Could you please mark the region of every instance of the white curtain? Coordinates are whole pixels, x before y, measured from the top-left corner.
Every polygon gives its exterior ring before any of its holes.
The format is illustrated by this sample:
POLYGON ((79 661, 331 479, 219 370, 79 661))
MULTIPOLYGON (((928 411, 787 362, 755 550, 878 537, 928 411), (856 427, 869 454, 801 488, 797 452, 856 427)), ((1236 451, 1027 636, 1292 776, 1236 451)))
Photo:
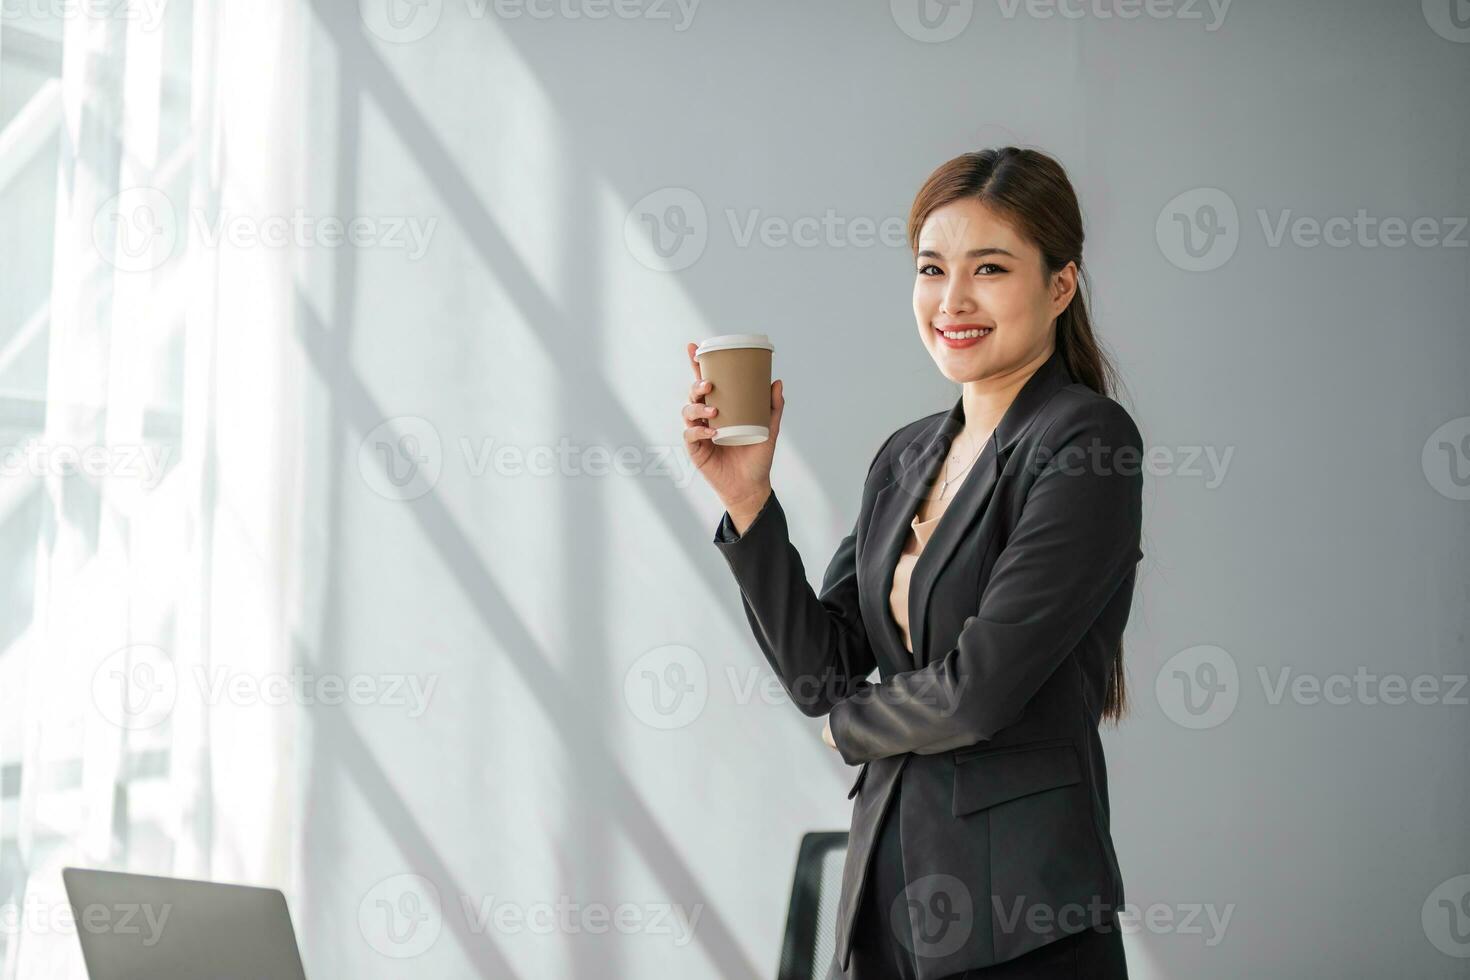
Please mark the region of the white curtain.
POLYGON ((294 331, 293 251, 213 234, 225 214, 253 221, 290 211, 296 164, 301 15, 282 4, 200 0, 137 0, 130 4, 8 4, 0 44, 0 221, 6 226, 0 284, 0 408, 6 454, 0 508, 8 592, 0 635, 0 896, 4 901, 4 978, 83 977, 78 945, 59 871, 73 865, 294 887, 296 712, 250 693, 291 670, 300 543, 299 361, 294 331))

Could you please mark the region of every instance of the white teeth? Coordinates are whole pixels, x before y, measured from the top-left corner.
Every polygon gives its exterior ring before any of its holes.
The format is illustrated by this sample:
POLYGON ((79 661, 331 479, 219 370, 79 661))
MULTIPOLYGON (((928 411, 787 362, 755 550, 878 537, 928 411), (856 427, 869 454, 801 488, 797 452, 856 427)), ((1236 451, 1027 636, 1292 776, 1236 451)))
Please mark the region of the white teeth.
POLYGON ((982 328, 963 331, 940 331, 947 339, 967 339, 974 338, 986 335, 993 331, 993 328, 982 328))

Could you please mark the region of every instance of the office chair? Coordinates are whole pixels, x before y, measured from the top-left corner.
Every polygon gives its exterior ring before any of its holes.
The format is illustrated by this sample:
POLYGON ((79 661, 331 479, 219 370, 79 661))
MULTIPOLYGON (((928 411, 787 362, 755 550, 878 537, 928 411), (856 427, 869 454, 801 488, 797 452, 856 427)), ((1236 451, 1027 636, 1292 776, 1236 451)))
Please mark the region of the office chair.
POLYGON ((825 980, 835 954, 835 934, 842 873, 848 839, 847 832, 811 832, 804 835, 800 845, 783 940, 778 980, 825 980))

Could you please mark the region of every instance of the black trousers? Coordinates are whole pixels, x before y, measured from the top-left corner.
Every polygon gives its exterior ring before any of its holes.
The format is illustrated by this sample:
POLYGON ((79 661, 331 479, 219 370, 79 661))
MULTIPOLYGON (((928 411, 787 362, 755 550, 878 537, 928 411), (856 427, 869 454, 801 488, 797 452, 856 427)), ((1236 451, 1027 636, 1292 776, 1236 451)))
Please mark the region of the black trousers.
MULTIPOLYGON (((899 800, 896 793, 883 819, 867 883, 855 925, 848 980, 917 980, 914 953, 899 940, 891 912, 906 883, 899 839, 899 800)), ((1076 932, 1008 961, 951 975, 946 980, 1125 980, 1128 976, 1120 930, 1115 925, 1076 932)), ((902 921, 899 928, 907 928, 907 921, 902 921)), ((838 976, 834 963, 832 976, 838 976)))

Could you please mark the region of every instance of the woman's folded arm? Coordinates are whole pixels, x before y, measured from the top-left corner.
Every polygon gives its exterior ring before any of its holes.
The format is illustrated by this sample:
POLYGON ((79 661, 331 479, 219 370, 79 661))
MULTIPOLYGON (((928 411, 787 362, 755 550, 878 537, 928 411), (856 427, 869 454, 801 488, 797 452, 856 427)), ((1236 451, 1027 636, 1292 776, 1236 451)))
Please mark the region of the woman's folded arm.
POLYGON ((956 646, 924 668, 895 674, 879 684, 861 683, 849 698, 834 705, 829 721, 835 745, 849 765, 903 753, 933 754, 987 740, 1019 717, 1028 702, 1078 643, 1140 559, 1142 439, 1129 415, 1114 403, 1113 408, 1055 422, 1043 436, 1039 473, 1029 490, 1020 518, 996 561, 980 601, 979 610, 960 633, 956 646))

